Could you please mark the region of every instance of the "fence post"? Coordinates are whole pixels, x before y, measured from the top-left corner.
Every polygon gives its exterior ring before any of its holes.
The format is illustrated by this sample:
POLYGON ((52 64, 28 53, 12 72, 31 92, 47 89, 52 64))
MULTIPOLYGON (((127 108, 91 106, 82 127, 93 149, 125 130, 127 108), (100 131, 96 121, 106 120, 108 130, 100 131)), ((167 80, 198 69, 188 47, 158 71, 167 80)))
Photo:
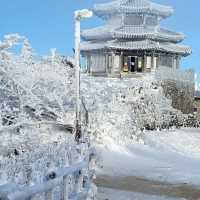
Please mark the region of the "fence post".
POLYGON ((45 193, 45 200, 53 200, 53 189, 45 193))
POLYGON ((77 187, 77 191, 78 193, 81 192, 81 191, 83 187, 83 170, 80 170, 79 173, 77 187))
POLYGON ((63 179, 63 200, 68 200, 69 198, 69 177, 68 176, 64 176, 63 179))

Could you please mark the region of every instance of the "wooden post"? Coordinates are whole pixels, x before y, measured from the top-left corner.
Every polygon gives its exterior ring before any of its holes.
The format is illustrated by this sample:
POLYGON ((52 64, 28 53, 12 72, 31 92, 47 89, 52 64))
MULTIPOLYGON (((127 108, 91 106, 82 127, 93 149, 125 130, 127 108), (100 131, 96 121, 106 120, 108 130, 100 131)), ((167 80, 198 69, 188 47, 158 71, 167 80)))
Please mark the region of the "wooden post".
POLYGON ((151 58, 152 56, 151 61, 151 71, 154 70, 154 52, 152 52, 152 54, 151 58))
POLYGON ((172 61, 173 59, 172 63, 173 65, 173 69, 176 69, 176 64, 177 60, 175 55, 173 55, 172 61))
POLYGON ((144 72, 146 72, 146 67, 147 63, 146 52, 144 52, 144 72))
POLYGON ((78 179, 77 187, 77 191, 78 193, 82 191, 83 187, 83 172, 81 169, 80 172, 78 179))
POLYGON ((69 177, 68 176, 64 176, 63 179, 63 200, 69 200, 69 177))
POLYGON ((179 54, 177 57, 177 64, 176 68, 179 69, 180 65, 180 60, 181 58, 179 54))

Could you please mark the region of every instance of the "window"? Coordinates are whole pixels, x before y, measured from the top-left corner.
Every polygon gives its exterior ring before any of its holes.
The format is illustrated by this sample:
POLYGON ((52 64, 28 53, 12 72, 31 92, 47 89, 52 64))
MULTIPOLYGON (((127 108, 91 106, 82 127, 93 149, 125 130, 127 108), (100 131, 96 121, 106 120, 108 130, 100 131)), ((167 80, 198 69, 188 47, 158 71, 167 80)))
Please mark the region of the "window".
POLYGON ((105 64, 105 56, 103 55, 95 55, 95 54, 91 56, 91 72, 104 72, 106 71, 105 64))
POLYGON ((161 56, 160 59, 160 63, 159 63, 161 66, 172 67, 173 61, 173 57, 171 56, 166 56, 168 55, 164 56, 161 56))
POLYGON ((125 16, 124 23, 126 25, 133 25, 138 26, 143 24, 144 20, 144 19, 143 15, 136 15, 132 14, 128 14, 125 16))
POLYGON ((146 25, 152 26, 156 26, 158 24, 158 20, 156 16, 147 16, 146 19, 146 25))

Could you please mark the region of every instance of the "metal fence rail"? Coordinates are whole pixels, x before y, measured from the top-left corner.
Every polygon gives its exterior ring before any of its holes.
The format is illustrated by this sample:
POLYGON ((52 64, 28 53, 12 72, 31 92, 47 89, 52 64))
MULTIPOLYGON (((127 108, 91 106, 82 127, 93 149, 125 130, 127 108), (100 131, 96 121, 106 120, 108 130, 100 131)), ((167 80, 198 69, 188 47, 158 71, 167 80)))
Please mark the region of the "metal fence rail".
POLYGON ((45 200, 58 200, 54 196, 54 189, 59 186, 61 188, 62 196, 62 200, 71 200, 86 199, 90 188, 91 173, 89 173, 89 164, 92 160, 94 156, 94 151, 95 150, 91 149, 86 157, 80 162, 71 166, 58 169, 58 170, 50 173, 45 177, 45 181, 42 183, 36 184, 32 186, 26 186, 22 187, 12 183, 10 183, 0 186, 0 200, 30 200, 39 194, 45 194, 45 200), (74 178, 75 181, 73 187, 74 187, 73 192, 69 191, 70 176, 74 178))

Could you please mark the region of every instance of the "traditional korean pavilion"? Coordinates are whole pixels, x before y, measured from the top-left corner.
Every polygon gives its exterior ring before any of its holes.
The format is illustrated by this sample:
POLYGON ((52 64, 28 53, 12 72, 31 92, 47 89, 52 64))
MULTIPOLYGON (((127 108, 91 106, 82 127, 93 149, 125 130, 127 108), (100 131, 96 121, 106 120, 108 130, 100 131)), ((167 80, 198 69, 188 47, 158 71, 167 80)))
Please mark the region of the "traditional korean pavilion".
POLYGON ((172 7, 157 4, 147 0, 116 0, 111 2, 94 5, 93 11, 95 15, 101 18, 105 21, 105 25, 98 27, 82 31, 82 39, 84 40, 81 45, 81 54, 86 60, 87 68, 88 72, 94 75, 120 75, 121 73, 136 74, 149 72, 163 66, 173 68, 179 68, 180 60, 182 56, 187 56, 192 53, 190 47, 178 43, 183 41, 185 36, 181 33, 171 31, 160 27, 160 21, 172 15, 173 11, 172 7))

